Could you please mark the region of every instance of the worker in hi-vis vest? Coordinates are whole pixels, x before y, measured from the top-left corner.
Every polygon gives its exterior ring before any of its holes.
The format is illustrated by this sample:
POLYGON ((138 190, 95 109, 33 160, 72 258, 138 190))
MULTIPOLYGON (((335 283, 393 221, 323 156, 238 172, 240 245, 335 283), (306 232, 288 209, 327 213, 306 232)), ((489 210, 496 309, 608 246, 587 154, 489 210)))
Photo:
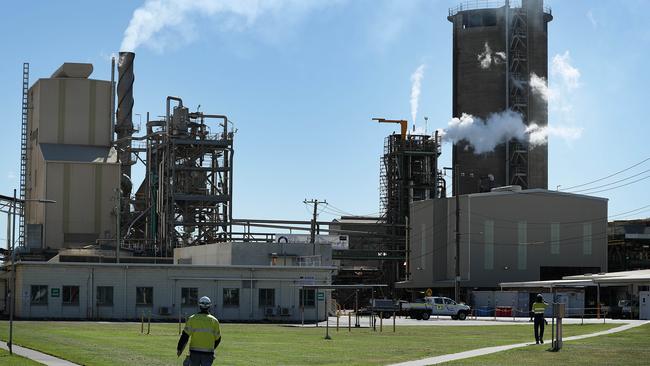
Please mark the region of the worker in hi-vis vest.
POLYGON ((544 343, 543 339, 545 322, 544 314, 547 307, 548 307, 548 303, 544 302, 543 296, 539 293, 536 297, 536 301, 533 303, 531 311, 534 317, 534 332, 536 344, 544 343))
POLYGON ((177 356, 181 355, 189 339, 189 354, 182 364, 185 366, 211 366, 214 359, 214 353, 221 341, 220 326, 217 318, 208 313, 212 302, 209 297, 204 296, 199 301, 199 312, 189 317, 186 322, 185 327, 178 342, 177 349, 177 356))

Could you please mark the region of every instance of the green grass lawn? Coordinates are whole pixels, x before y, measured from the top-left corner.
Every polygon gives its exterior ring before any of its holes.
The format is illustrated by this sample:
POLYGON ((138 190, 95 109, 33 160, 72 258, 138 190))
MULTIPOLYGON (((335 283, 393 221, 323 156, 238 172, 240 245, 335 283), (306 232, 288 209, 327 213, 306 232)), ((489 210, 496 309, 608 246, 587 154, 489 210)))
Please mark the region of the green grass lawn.
POLYGON ((9 352, 2 349, 0 349, 0 365, 15 366, 32 366, 41 365, 41 364, 24 358, 16 355, 10 355, 9 352))
POLYGON ((549 352, 549 342, 539 346, 531 346, 453 362, 444 365, 552 365, 587 365, 591 366, 604 365, 650 365, 650 324, 642 326, 618 333, 580 340, 565 342, 562 349, 558 352, 549 352))
MULTIPOLYGON (((332 340, 323 340, 324 329, 292 327, 260 324, 222 324, 223 343, 218 350, 215 364, 234 365, 380 365, 450 353, 477 348, 523 342, 532 339, 532 325, 462 326, 400 326, 394 334, 388 326, 382 334, 365 328, 337 332, 331 328, 332 340)), ((178 326, 174 324, 152 324, 151 335, 140 335, 140 325, 131 323, 64 322, 16 322, 15 327, 15 343, 85 365, 124 365, 128 364, 159 365, 181 364, 175 352, 178 337, 178 326)), ((566 336, 595 332, 616 326, 611 324, 565 325, 566 336)), ((0 325, 0 338, 6 339, 7 323, 3 321, 0 325)))

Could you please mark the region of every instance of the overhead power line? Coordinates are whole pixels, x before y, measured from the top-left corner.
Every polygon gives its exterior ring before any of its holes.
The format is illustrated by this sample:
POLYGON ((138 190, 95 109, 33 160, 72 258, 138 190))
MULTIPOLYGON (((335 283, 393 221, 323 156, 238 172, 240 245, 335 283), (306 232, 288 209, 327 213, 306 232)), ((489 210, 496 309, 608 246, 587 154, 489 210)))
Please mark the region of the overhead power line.
POLYGON ((650 178, 650 175, 644 177, 633 181, 628 183, 613 187, 606 189, 599 190, 586 192, 585 194, 589 194, 589 195, 597 193, 600 193, 628 186, 635 183, 646 180, 646 179, 650 178))
POLYGON ((607 187, 615 184, 620 183, 633 178, 637 177, 646 173, 650 172, 650 168, 641 172, 625 178, 609 183, 589 188, 582 189, 580 190, 572 191, 569 193, 577 193, 594 190, 597 189, 607 187))
POLYGON ((569 187, 562 189, 563 191, 570 190, 576 188, 582 187, 605 180, 634 168, 645 163, 645 162, 650 161, 650 157, 649 157, 631 166, 619 171, 602 178, 598 179, 585 183, 569 187))

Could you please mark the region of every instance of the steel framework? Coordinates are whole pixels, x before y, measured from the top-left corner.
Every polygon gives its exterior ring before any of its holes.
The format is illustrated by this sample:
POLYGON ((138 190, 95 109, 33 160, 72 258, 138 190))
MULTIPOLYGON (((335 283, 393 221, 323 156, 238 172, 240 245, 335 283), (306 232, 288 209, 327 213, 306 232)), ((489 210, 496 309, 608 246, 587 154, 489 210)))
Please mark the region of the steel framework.
POLYGON ((131 249, 155 250, 155 255, 171 256, 173 248, 227 241, 231 239, 232 213, 232 185, 233 133, 229 126, 229 119, 224 115, 206 114, 202 112, 190 112, 181 99, 176 97, 167 97, 165 119, 161 121, 147 121, 146 147, 142 148, 134 147, 134 151, 146 152, 146 178, 136 193, 134 203, 135 210, 134 219, 126 230, 124 246, 131 249), (209 119, 221 121, 216 126, 208 124, 209 119), (139 248, 137 243, 144 244, 147 248, 139 248))
POLYGON ((387 234, 392 235, 393 239, 381 242, 382 257, 375 258, 382 260, 381 273, 386 282, 393 283, 404 278, 406 269, 402 265, 406 257, 405 253, 406 245, 404 240, 406 233, 406 224, 411 202, 439 197, 444 197, 446 189, 442 175, 437 169, 437 160, 441 153, 440 146, 440 140, 437 134, 433 137, 428 135, 409 135, 393 134, 385 137, 384 153, 381 159, 380 180, 380 197, 382 216, 384 222, 390 226, 387 234))
POLYGON ((393 134, 385 137, 384 154, 381 159, 380 178, 380 199, 383 216, 388 224, 404 224, 409 214, 409 208, 410 202, 445 196, 444 181, 437 169, 437 159, 440 155, 440 140, 436 133, 434 137, 427 135, 408 135, 403 139, 399 134, 393 134))

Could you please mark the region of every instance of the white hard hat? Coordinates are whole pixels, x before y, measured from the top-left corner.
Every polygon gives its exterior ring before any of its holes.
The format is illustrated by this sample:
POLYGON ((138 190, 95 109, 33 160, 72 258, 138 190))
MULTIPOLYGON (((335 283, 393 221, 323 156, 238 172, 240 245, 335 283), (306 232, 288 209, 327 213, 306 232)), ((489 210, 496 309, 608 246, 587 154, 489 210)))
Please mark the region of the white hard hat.
POLYGON ((209 297, 205 296, 204 296, 200 298, 199 303, 199 307, 202 309, 206 309, 210 308, 211 304, 211 301, 209 297))

